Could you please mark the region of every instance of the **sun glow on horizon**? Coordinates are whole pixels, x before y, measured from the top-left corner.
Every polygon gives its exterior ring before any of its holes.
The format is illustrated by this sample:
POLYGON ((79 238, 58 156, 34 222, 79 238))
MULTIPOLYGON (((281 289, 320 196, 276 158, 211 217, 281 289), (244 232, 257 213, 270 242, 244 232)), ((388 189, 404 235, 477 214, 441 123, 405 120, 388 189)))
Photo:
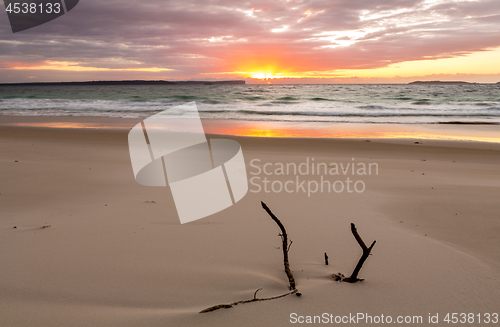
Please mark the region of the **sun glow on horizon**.
POLYGON ((407 61, 396 63, 383 67, 371 69, 350 69, 333 71, 332 73, 338 77, 350 77, 354 76, 364 78, 391 78, 436 75, 441 75, 445 74, 449 75, 466 74, 484 75, 493 74, 500 74, 500 67, 497 63, 500 56, 500 48, 496 48, 488 51, 480 51, 458 56, 451 56, 448 58, 430 59, 407 61))
POLYGON ((344 79, 359 78, 366 79, 390 79, 413 78, 444 75, 452 76, 457 75, 500 75, 500 66, 496 64, 500 55, 500 47, 484 51, 478 51, 466 54, 434 59, 433 58, 392 63, 384 67, 361 69, 341 69, 331 70, 301 71, 299 67, 293 67, 293 63, 280 62, 275 60, 273 65, 263 65, 257 68, 250 65, 243 65, 244 69, 233 71, 217 73, 213 73, 213 75, 232 75, 235 77, 249 78, 262 81, 266 81, 284 79, 344 79), (279 67, 279 73, 276 67, 279 67))
POLYGON ((258 72, 260 73, 249 73, 253 76, 250 77, 257 79, 273 79, 276 77, 273 74, 269 73, 264 73, 258 72))
POLYGON ((285 73, 280 73, 262 72, 248 72, 243 74, 247 75, 251 76, 249 77, 255 79, 264 80, 288 78, 294 78, 295 76, 286 75, 285 73))

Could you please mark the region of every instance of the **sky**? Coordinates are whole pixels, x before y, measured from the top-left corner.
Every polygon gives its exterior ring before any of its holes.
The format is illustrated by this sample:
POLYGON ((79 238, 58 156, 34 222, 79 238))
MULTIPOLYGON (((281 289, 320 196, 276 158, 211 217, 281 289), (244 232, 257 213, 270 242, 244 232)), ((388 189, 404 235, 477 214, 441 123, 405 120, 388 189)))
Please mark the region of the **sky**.
POLYGON ((6 12, 0 12, 0 83, 140 79, 155 80, 222 80, 243 79, 251 83, 405 83, 417 80, 459 80, 472 82, 493 83, 500 82, 500 0, 273 0, 269 1, 189 0, 80 0, 79 4, 70 12, 48 23, 22 32, 12 33, 6 12))

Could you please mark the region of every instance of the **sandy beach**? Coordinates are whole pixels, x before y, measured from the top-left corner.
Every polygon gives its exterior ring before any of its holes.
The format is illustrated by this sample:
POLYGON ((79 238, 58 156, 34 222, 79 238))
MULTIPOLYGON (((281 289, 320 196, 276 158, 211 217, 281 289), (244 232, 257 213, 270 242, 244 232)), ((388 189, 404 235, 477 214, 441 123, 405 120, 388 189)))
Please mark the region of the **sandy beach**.
MULTIPOLYGON (((212 135, 208 138, 231 138, 241 143, 249 179, 254 178, 245 197, 230 208, 198 221, 181 225, 168 187, 145 187, 136 183, 132 172, 126 134, 140 119, 107 120, 102 118, 29 118, 0 116, 0 327, 39 326, 286 326, 299 324, 310 316, 330 317, 334 321, 316 323, 335 324, 335 317, 366 317, 357 321, 361 325, 446 326, 446 314, 472 314, 474 321, 470 326, 498 324, 500 297, 500 209, 498 198, 500 187, 500 143, 418 138, 372 138, 367 133, 361 138, 311 138, 243 137, 212 135), (288 283, 283 267, 279 229, 259 204, 263 200, 282 221, 293 244, 290 249, 290 265, 302 296, 291 295, 277 300, 249 303, 204 314, 198 312, 213 305, 251 299, 260 287, 258 297, 271 297, 288 292, 288 283), (377 242, 358 276, 366 280, 355 284, 336 282, 330 277, 334 273, 350 274, 362 253, 350 230, 350 223, 355 223, 359 233, 366 243, 377 242), (313 160, 330 167, 356 164, 356 170, 337 174, 281 174, 279 164, 310 164, 313 160), (343 191, 307 191, 308 182, 321 182, 321 178, 344 185, 343 191), (264 177, 277 186, 305 180, 305 191, 294 184, 293 192, 265 190, 264 177), (358 174, 359 164, 373 166, 371 174, 358 174), (382 316, 391 316, 392 323, 375 323, 382 316), (324 252, 329 255, 329 266, 324 265, 324 252), (347 177, 353 182, 349 193, 347 177), (437 315, 437 323, 428 322, 437 315)), ((499 135, 497 125, 462 128, 475 134, 499 135)))

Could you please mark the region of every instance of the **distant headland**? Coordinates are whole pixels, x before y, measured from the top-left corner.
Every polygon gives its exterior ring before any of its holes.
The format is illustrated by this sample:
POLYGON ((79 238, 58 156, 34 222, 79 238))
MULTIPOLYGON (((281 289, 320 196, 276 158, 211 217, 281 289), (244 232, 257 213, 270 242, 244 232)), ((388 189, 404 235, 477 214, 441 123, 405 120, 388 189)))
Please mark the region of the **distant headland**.
POLYGON ((100 86, 107 85, 117 86, 150 85, 236 85, 245 84, 244 80, 211 81, 175 81, 153 80, 124 80, 120 81, 96 81, 74 82, 44 82, 22 83, 0 83, 0 86, 65 86, 69 85, 74 86, 91 86, 96 85, 100 86))
POLYGON ((478 83, 473 83, 462 81, 415 81, 408 84, 476 84, 478 83))

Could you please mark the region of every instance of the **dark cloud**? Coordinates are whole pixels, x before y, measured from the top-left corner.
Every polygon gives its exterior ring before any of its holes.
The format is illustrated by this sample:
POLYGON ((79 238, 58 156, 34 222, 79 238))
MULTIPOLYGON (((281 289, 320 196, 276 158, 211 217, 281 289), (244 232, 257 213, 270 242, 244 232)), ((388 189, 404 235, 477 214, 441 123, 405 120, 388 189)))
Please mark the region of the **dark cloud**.
MULTIPOLYGON (((297 72, 380 67, 401 61, 448 57, 500 46, 500 0, 461 1, 445 0, 389 0, 233 1, 225 0, 179 1, 83 0, 69 13, 47 24, 16 34, 12 34, 5 12, 0 24, 0 67, 9 67, 16 63, 36 64, 51 61, 77 62, 81 66, 111 68, 133 68, 150 67, 167 68, 173 70, 148 74, 153 78, 202 78, 205 74, 228 72, 260 65, 273 65, 279 69, 297 72)), ((93 76, 127 76, 127 71, 95 72, 93 76)), ((11 76, 18 78, 24 73, 10 71, 11 76)), ((129 76, 143 76, 143 73, 129 72, 129 76)), ((78 74, 87 78, 93 73, 78 74)), ((52 75, 61 78, 61 71, 52 75)), ((50 76, 50 70, 42 76, 50 76)))

